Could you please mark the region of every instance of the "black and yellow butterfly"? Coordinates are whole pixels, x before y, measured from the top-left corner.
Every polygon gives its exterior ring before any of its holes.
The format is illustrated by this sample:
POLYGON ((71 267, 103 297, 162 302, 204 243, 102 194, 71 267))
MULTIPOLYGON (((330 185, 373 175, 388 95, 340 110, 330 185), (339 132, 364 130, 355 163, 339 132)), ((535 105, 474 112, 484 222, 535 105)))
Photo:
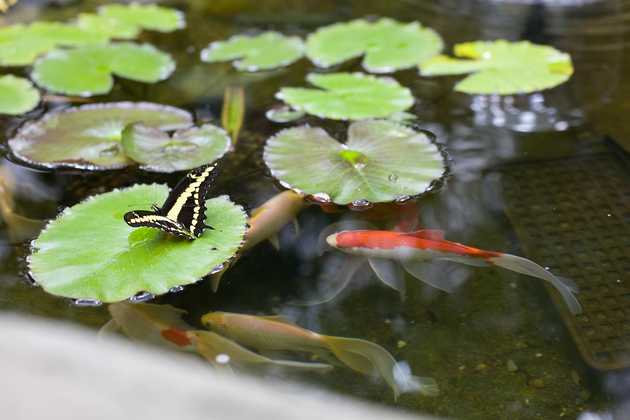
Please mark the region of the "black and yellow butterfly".
POLYGON ((207 165, 192 170, 172 189, 162 207, 152 206, 152 211, 144 210, 136 210, 128 212, 124 215, 124 219, 129 226, 136 227, 147 227, 156 228, 176 236, 192 240, 202 235, 205 228, 212 228, 205 224, 206 197, 210 184, 216 176, 216 165, 207 165))

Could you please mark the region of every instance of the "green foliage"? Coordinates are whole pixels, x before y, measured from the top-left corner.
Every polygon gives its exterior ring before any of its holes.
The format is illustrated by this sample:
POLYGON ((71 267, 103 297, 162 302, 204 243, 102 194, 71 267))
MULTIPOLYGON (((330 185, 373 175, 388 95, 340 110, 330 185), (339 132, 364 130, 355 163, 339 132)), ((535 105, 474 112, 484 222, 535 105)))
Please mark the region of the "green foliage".
POLYGON ((62 46, 96 45, 106 43, 108 38, 105 34, 88 31, 72 25, 53 22, 38 22, 28 25, 13 25, 0 28, 0 65, 7 66, 23 66, 32 64, 39 55, 62 46))
POLYGON ((413 105, 414 100, 410 90, 399 85, 395 80, 383 77, 379 78, 361 73, 340 73, 320 74, 312 73, 307 76, 308 82, 321 89, 297 88, 283 88, 276 94, 277 98, 282 100, 296 110, 301 111, 323 118, 338 119, 343 120, 387 117, 394 113, 406 110, 413 105))
POLYGON ((49 168, 112 169, 124 167, 131 163, 124 153, 120 143, 123 129, 129 124, 141 121, 145 125, 165 130, 173 130, 189 127, 192 123, 192 116, 187 112, 177 108, 149 103, 117 102, 119 103, 91 104, 46 114, 42 119, 26 123, 8 143, 13 154, 18 158, 28 163, 49 168))
POLYGON ((431 57, 440 53, 443 47, 443 43, 439 35, 431 29, 422 27, 418 22, 414 22, 406 24, 387 18, 382 18, 372 23, 362 19, 335 24, 318 29, 307 38, 306 47, 306 54, 308 58, 320 67, 329 67, 350 59, 364 55, 362 65, 366 71, 376 73, 387 73, 415 66, 431 57))
POLYGON ((140 185, 95 196, 66 210, 50 223, 33 243, 33 252, 28 259, 30 273, 35 281, 51 294, 77 299, 93 299, 104 302, 118 302, 143 291, 158 295, 168 292, 173 287, 194 283, 234 256, 241 245, 246 228, 246 215, 241 207, 235 205, 225 195, 207 201, 206 222, 214 228, 205 230, 202 236, 192 241, 176 239, 156 229, 144 228, 135 229, 127 225, 123 219, 124 212, 136 209, 149 209, 152 204, 160 204, 166 199, 169 190, 165 185, 140 185))
POLYGON ((332 202, 342 205, 352 203, 358 207, 380 202, 389 202, 420 194, 429 189, 432 182, 444 175, 445 165, 443 157, 435 144, 423 133, 389 120, 367 120, 353 123, 349 126, 347 143, 342 144, 333 139, 322 128, 303 126, 283 130, 268 140, 264 153, 264 159, 273 176, 286 186, 304 193, 329 198, 332 202))
POLYGON ((31 82, 26 79, 10 75, 0 76, 0 114, 18 115, 30 111, 36 107, 40 99, 39 91, 34 87, 31 82))
POLYGON ((113 85, 113 75, 137 81, 152 83, 168 78, 175 69, 175 64, 170 55, 166 54, 147 44, 140 45, 132 43, 119 43, 77 48, 69 50, 54 50, 36 61, 31 75, 34 81, 39 85, 51 91, 72 95, 89 96, 108 93, 113 85))
POLYGON ((302 40, 298 37, 288 37, 276 32, 265 32, 259 35, 253 36, 236 35, 225 41, 213 42, 200 53, 202 61, 209 62, 234 61, 233 66, 240 70, 253 72, 272 69, 289 65, 302 57, 304 48, 302 40))
POLYGON ((159 172, 172 172, 186 170, 214 162, 220 158, 230 149, 231 143, 230 139, 224 130, 210 124, 179 130, 171 136, 158 128, 146 126, 141 123, 128 125, 122 132, 122 146, 126 155, 135 161, 141 164, 141 169, 159 172))
POLYGON ((423 76, 471 74, 456 84, 455 90, 471 94, 498 94, 505 95, 535 92, 556 86, 568 80, 573 72, 573 68, 570 56, 549 46, 537 45, 526 41, 516 42, 510 42, 503 40, 489 42, 480 41, 455 44, 454 51, 456 58, 439 55, 421 64, 419 69, 423 76))

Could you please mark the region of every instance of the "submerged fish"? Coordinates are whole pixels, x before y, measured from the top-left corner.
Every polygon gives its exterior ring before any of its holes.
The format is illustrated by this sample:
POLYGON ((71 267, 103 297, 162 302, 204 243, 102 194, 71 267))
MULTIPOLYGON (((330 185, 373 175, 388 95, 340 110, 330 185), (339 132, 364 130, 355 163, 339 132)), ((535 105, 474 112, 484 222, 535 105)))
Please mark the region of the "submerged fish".
POLYGON ((219 312, 210 312, 202 317, 202 323, 210 329, 243 345, 261 351, 297 351, 310 352, 325 358, 335 357, 353 370, 366 374, 379 374, 394 391, 395 399, 401 392, 418 392, 430 396, 437 395, 438 389, 434 379, 426 377, 414 377, 396 361, 390 353, 381 346, 365 340, 322 335, 300 327, 279 316, 258 316, 219 312))
MULTIPOLYGON (((297 225, 296 218, 298 214, 306 205, 303 196, 290 190, 286 190, 274 196, 252 211, 251 216, 248 221, 249 227, 245 236, 245 242, 240 250, 243 252, 253 247, 268 239, 277 250, 279 248, 278 233, 284 226, 293 221, 297 232, 297 225)), ((212 275, 211 280, 212 290, 216 293, 223 275, 237 260, 233 260, 232 262, 219 272, 212 275)))
POLYGON ((216 368, 231 371, 233 367, 238 368, 246 368, 272 366, 296 368, 305 370, 326 371, 334 368, 329 364, 272 359, 253 352, 241 346, 235 342, 212 332, 201 330, 196 330, 181 319, 186 312, 170 305, 144 304, 134 304, 126 302, 113 303, 108 306, 112 319, 101 328, 100 335, 122 330, 124 334, 135 340, 157 344, 187 352, 198 353, 216 368))
POLYGON ((581 314, 581 306, 574 294, 578 292, 577 286, 568 279, 561 279, 534 262, 523 257, 492 251, 488 251, 445 240, 443 231, 427 229, 406 233, 402 232, 371 230, 355 230, 343 231, 327 236, 326 241, 330 246, 350 254, 368 257, 370 264, 381 280, 398 290, 404 280, 399 267, 392 265, 394 261, 400 262, 403 268, 411 275, 435 287, 450 293, 454 290, 455 285, 447 278, 434 280, 425 278, 422 269, 422 262, 429 260, 447 260, 474 266, 486 266, 491 265, 500 267, 547 281, 555 287, 573 314, 581 314))

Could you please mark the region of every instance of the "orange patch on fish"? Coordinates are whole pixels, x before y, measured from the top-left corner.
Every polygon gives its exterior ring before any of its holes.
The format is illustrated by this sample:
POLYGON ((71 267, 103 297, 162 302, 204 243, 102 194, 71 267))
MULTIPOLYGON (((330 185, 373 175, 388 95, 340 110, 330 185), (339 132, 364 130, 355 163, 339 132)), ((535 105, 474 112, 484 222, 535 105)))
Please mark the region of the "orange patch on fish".
POLYGON ((187 335, 185 331, 173 328, 163 329, 165 330, 160 331, 160 335, 165 339, 170 342, 171 342, 180 347, 190 346, 192 342, 187 335))

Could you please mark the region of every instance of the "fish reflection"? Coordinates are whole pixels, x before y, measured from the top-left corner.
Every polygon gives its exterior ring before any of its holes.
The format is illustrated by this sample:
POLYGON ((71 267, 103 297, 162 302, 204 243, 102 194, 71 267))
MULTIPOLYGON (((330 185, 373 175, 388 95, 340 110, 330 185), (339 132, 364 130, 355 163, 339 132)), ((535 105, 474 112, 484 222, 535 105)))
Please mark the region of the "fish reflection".
POLYGON ((260 367, 281 367, 317 371, 327 371, 333 368, 330 364, 270 359, 247 349, 235 342, 210 331, 196 330, 181 319, 187 313, 170 305, 144 304, 134 304, 126 302, 110 304, 108 308, 112 318, 101 330, 99 335, 104 336, 121 330, 125 335, 135 340, 164 346, 181 351, 196 353, 203 357, 216 368, 223 370, 244 369, 260 367))
POLYGON ((326 360, 336 359, 357 372, 370 375, 376 374, 383 378, 392 389, 396 398, 403 392, 417 392, 429 396, 437 395, 439 391, 434 378, 413 376, 397 362, 389 352, 379 345, 365 340, 322 335, 300 327, 279 316, 258 316, 221 312, 210 312, 202 317, 202 323, 210 329, 243 345, 261 351, 295 351, 312 353, 326 360))
POLYGON ((457 285, 448 277, 434 279, 423 276, 423 262, 431 260, 447 260, 474 266, 496 266, 544 280, 552 284, 562 297, 572 314, 581 314, 581 306, 574 294, 578 292, 576 285, 568 279, 561 279, 534 262, 519 256, 492 251, 488 251, 445 240, 443 231, 428 229, 407 233, 391 231, 367 230, 353 230, 343 231, 329 235, 326 239, 330 246, 350 254, 367 257, 370 264, 381 280, 395 288, 400 288, 405 278, 397 262, 411 275, 437 288, 451 293, 457 285))

